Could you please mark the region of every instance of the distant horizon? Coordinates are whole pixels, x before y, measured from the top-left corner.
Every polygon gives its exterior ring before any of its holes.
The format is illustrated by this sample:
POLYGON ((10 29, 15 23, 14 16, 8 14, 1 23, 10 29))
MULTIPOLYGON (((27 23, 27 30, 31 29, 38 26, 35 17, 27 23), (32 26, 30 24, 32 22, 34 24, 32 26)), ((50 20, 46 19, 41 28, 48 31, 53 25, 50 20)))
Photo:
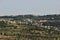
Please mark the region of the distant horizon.
POLYGON ((38 15, 50 15, 53 14, 51 15, 56 14, 60 14, 60 0, 0 0, 0 16, 7 15, 23 15, 27 14, 38 15))
MULTIPOLYGON (((52 14, 40 15, 28 14, 19 14, 22 15, 30 15, 37 16, 41 16, 52 15, 60 15, 60 14, 52 14)), ((1 16, 20 16, 18 15, 0 15, 1 16)))

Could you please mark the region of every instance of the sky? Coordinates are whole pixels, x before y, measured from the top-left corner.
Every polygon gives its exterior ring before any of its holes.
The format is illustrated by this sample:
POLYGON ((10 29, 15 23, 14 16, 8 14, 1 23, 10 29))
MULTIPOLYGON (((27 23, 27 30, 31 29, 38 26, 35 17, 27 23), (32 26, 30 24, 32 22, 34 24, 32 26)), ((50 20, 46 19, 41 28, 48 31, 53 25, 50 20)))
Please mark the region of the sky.
POLYGON ((43 15, 56 14, 60 14, 60 0, 0 0, 0 16, 5 15, 24 15, 28 14, 37 15, 43 15))

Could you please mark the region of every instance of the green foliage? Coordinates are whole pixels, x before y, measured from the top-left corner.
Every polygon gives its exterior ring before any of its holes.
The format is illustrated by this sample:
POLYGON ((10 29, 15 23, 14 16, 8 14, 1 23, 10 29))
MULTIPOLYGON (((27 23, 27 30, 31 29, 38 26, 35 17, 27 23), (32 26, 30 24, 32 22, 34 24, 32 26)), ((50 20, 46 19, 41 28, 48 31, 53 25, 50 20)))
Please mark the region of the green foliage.
POLYGON ((0 21, 0 27, 3 27, 1 28, 6 27, 7 23, 3 22, 5 21, 0 21))
POLYGON ((58 26, 56 27, 60 26, 60 22, 46 22, 42 24, 45 26, 58 26))

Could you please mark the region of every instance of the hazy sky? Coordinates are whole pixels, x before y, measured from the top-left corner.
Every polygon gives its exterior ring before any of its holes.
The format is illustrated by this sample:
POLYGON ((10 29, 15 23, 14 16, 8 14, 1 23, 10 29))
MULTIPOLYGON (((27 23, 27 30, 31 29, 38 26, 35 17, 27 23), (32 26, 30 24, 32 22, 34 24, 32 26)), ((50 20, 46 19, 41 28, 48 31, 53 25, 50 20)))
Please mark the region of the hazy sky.
POLYGON ((0 0, 0 15, 20 15, 21 14, 22 15, 27 14, 40 15, 53 14, 60 14, 60 0, 0 0))

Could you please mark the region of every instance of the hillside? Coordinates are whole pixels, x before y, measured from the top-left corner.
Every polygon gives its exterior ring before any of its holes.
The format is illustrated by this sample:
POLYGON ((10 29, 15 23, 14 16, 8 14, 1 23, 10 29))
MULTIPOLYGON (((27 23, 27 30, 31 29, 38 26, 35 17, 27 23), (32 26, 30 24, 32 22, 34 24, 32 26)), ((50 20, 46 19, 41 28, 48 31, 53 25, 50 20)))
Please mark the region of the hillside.
POLYGON ((60 40, 60 15, 49 15, 41 16, 27 15, 20 15, 16 16, 0 16, 0 40, 60 40))

